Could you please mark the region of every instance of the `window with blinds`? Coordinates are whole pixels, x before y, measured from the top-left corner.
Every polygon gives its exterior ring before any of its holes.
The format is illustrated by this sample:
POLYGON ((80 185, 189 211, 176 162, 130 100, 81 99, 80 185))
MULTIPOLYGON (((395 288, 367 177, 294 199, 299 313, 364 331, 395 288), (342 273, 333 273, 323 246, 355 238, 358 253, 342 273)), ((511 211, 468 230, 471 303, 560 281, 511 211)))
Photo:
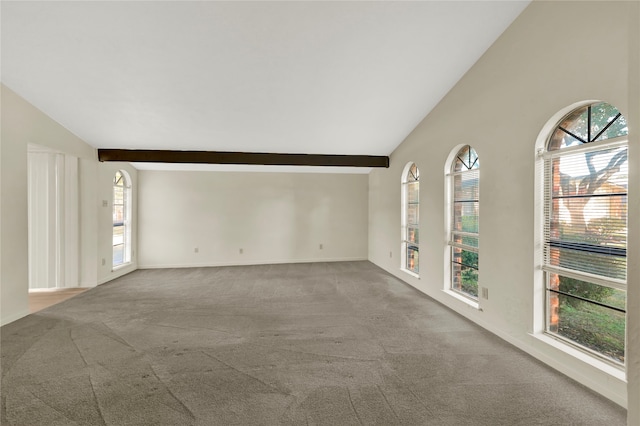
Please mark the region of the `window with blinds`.
POLYGON ((415 274, 419 274, 419 176, 420 178, 419 170, 415 163, 412 163, 404 175, 402 184, 403 196, 403 215, 402 236, 403 268, 415 274))
POLYGON ((546 291, 546 331, 581 348, 623 365, 625 351, 627 244, 627 188, 628 184, 627 127, 624 117, 611 104, 597 103, 580 108, 566 116, 551 134, 544 157, 544 192, 543 269, 545 273, 546 291))
POLYGON ((479 160, 476 151, 471 147, 467 145, 458 152, 452 165, 452 169, 449 177, 452 191, 450 207, 451 211, 451 225, 449 241, 451 252, 451 289, 475 300, 478 298, 479 243, 479 160))

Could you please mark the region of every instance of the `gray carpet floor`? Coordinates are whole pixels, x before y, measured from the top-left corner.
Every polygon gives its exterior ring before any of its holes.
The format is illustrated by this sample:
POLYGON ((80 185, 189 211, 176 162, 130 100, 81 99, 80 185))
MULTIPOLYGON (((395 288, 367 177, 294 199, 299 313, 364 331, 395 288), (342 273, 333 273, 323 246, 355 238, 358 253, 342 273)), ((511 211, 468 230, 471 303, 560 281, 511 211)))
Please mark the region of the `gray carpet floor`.
POLYGON ((140 270, 1 328, 1 419, 3 425, 512 425, 625 425, 627 411, 549 368, 368 262, 325 263, 158 270, 140 270))

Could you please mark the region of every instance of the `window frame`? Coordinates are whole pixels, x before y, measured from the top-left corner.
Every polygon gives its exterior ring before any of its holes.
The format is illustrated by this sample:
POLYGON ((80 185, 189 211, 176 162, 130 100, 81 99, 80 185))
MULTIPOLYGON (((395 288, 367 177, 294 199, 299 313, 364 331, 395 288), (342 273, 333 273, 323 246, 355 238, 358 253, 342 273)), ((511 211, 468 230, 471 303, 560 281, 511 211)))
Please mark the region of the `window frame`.
POLYGON ((117 170, 112 181, 112 270, 116 270, 126 266, 132 263, 131 225, 132 203, 132 196, 131 179, 126 171, 122 170, 117 170), (122 262, 116 264, 115 247, 122 245, 122 262), (122 226, 122 242, 117 244, 114 243, 116 236, 116 226, 122 226), (122 206, 122 222, 116 222, 116 207, 122 206), (122 187, 122 204, 116 203, 116 190, 122 187), (120 180, 116 180, 119 173, 121 177, 120 180))
POLYGON ((400 269, 405 272, 419 279, 420 261, 419 254, 420 238, 420 184, 419 186, 420 172, 416 162, 409 162, 405 167, 402 175, 401 186, 402 199, 401 218, 401 262, 400 269), (414 250, 419 255, 415 260, 415 268, 410 268, 409 262, 410 258, 409 253, 410 248, 414 250), (409 222, 409 209, 412 205, 417 207, 417 211, 414 224, 409 222), (411 185, 417 186, 417 201, 410 201, 409 190, 411 185), (417 233, 416 237, 412 240, 409 236, 409 229, 414 229, 417 233), (415 168, 416 173, 411 172, 415 168))
POLYGON ((446 175, 447 191, 446 215, 447 221, 446 254, 445 292, 474 307, 479 309, 480 291, 479 256, 480 244, 480 195, 480 169, 479 156, 473 146, 466 144, 457 146, 452 152, 445 168, 446 175), (470 172, 477 174, 477 198, 473 202, 477 203, 477 232, 468 232, 454 229, 456 222, 455 210, 456 204, 456 192, 455 181, 457 177, 470 172), (455 265, 460 265, 460 275, 463 267, 469 267, 476 270, 477 277, 477 289, 478 295, 474 296, 455 287, 457 273, 455 265), (455 261, 458 254, 462 256, 462 250, 478 254, 476 265, 468 265, 455 261), (471 165, 462 162, 467 170, 456 170, 456 166, 460 160, 460 154, 469 151, 475 155, 475 159, 471 165), (477 239, 477 248, 454 240, 468 237, 477 239), (460 253, 455 252, 460 249, 460 253))
MULTIPOLYGON (((602 362, 623 371, 626 364, 626 335, 625 337, 623 363, 616 359, 552 330, 554 316, 559 318, 559 296, 572 298, 585 303, 610 309, 624 314, 626 330, 626 293, 625 297, 625 309, 611 306, 594 299, 586 299, 553 289, 551 282, 554 275, 558 286, 560 276, 583 282, 626 292, 627 284, 626 272, 624 280, 557 265, 550 265, 552 257, 550 252, 554 246, 557 250, 566 249, 571 244, 570 239, 563 243, 564 238, 560 236, 557 242, 550 236, 554 211, 553 202, 553 161, 565 157, 573 156, 583 153, 604 153, 608 150, 623 148, 628 151, 628 134, 600 140, 601 135, 620 117, 624 118, 616 108, 606 103, 618 113, 615 117, 610 116, 606 126, 592 137, 592 107, 601 101, 591 101, 586 103, 578 104, 564 110, 560 118, 549 128, 542 131, 546 133, 543 145, 538 144, 537 157, 540 167, 536 173, 538 182, 541 207, 538 211, 541 219, 536 221, 540 238, 536 256, 540 272, 537 276, 542 281, 540 285, 544 302, 535 305, 542 308, 542 317, 540 322, 534 321, 534 326, 541 334, 567 346, 567 352, 571 353, 576 350, 586 355, 595 361, 602 362), (576 123, 584 109, 587 113, 587 137, 579 140, 577 145, 550 147, 555 132, 562 130, 575 139, 574 134, 562 127, 572 116, 576 123), (553 297, 552 292, 558 300, 555 304, 551 302, 553 297)), ((597 254, 602 240, 598 240, 594 243, 580 244, 580 252, 589 255, 597 254)), ((628 211, 625 212, 626 223, 623 249, 618 249, 618 253, 624 252, 624 258, 626 263, 626 249, 628 245, 628 211)), ((594 193, 579 196, 590 200, 604 196, 594 193)), ((612 193, 609 197, 626 197, 628 193, 612 193)), ((560 214, 562 206, 567 207, 558 202, 555 215, 560 214)), ((597 216, 604 218, 612 218, 612 213, 609 209, 606 216, 597 216)), ((563 192, 562 196, 555 195, 557 200, 567 196, 563 192)), ((628 157, 622 164, 628 164, 628 157)), ((625 183, 628 185, 628 174, 625 183)))

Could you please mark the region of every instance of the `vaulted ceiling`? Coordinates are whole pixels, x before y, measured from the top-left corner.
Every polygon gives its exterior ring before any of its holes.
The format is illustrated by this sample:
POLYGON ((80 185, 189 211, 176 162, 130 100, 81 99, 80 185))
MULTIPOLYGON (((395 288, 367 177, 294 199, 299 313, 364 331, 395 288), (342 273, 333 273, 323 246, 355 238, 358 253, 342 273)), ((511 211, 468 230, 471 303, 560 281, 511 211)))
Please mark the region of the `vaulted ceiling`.
POLYGON ((359 155, 389 155, 455 84, 527 5, 528 1, 319 2, 106 1, 1 2, 1 77, 3 83, 95 148, 196 150, 359 155))

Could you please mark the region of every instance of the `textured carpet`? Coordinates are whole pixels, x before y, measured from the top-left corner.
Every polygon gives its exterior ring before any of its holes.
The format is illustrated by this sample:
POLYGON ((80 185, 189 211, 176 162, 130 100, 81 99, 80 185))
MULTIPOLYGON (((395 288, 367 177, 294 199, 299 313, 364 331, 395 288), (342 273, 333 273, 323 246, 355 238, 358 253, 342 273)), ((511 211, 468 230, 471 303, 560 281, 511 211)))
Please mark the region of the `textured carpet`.
POLYGON ((1 414, 2 425, 358 425, 624 425, 627 411, 558 373, 367 262, 348 262, 184 269, 140 270, 1 328, 2 379, 1 414))

